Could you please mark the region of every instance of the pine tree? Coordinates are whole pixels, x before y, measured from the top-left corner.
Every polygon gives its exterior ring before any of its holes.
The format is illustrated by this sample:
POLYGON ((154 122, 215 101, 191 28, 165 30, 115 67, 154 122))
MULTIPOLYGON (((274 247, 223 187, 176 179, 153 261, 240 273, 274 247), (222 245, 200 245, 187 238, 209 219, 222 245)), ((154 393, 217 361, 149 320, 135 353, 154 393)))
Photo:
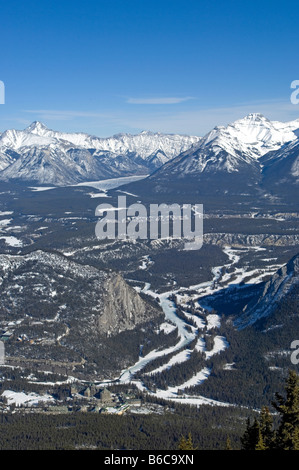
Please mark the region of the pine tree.
POLYGON ((260 425, 258 420, 259 419, 255 418, 252 425, 249 418, 248 417, 246 430, 244 434, 241 438, 242 450, 256 450, 260 437, 261 433, 260 425))
POLYGON ((188 438, 185 438, 183 435, 180 440, 178 449, 181 450, 197 450, 197 448, 195 448, 193 444, 193 440, 190 432, 188 435, 188 438))
POLYGON ((240 440, 241 440, 241 446, 242 450, 250 450, 251 444, 251 427, 250 420, 251 419, 247 418, 246 430, 240 440))
POLYGON ((266 445, 265 445, 261 429, 259 427, 258 432, 258 437, 257 442, 255 446, 255 450, 267 450, 266 445))
POLYGON ((231 442, 229 436, 228 436, 226 441, 226 445, 225 450, 233 450, 231 444, 231 442))
POLYGON ((247 421, 247 425, 246 430, 244 434, 241 439, 242 449, 245 450, 271 450, 273 447, 274 432, 272 428, 273 426, 273 420, 269 410, 267 407, 263 407, 260 413, 259 418, 254 419, 253 423, 252 425, 249 418, 247 421))
POLYGON ((295 371, 290 371, 287 379, 285 388, 286 396, 285 398, 278 394, 276 394, 276 399, 278 401, 272 404, 280 414, 281 420, 276 439, 276 448, 283 450, 299 450, 299 378, 295 371))
POLYGON ((263 407, 260 414, 260 418, 259 422, 260 424, 261 435, 265 449, 263 450, 271 450, 273 447, 274 441, 273 420, 273 419, 268 407, 263 407))

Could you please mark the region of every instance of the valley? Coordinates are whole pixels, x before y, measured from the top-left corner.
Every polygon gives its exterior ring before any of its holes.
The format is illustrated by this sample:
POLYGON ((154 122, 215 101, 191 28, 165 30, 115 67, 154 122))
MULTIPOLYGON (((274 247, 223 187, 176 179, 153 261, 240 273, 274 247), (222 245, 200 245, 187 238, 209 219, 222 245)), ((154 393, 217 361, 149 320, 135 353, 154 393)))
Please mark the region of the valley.
MULTIPOLYGON (((0 316, 1 340, 5 347, 5 361, 1 366, 1 410, 8 414, 13 410, 35 414, 43 413, 66 414, 80 411, 116 415, 162 415, 192 408, 196 410, 234 410, 240 417, 244 409, 258 410, 280 390, 291 361, 291 344, 298 330, 298 269, 299 213, 295 198, 296 182, 289 180, 292 190, 290 199, 272 193, 264 185, 263 170, 258 169, 260 159, 296 139, 293 129, 297 122, 285 127, 283 137, 263 117, 245 118, 245 131, 240 122, 227 129, 218 129, 178 156, 163 164, 153 172, 148 168, 132 173, 131 169, 99 179, 64 180, 12 179, 0 182, 0 285, 1 295, 0 316), (203 244, 201 250, 187 251, 183 239, 96 239, 97 205, 109 203, 116 208, 119 195, 126 196, 127 206, 138 202, 147 208, 152 202, 203 203, 203 244), (257 149, 243 141, 232 150, 236 137, 234 133, 239 125, 245 133, 248 118, 251 126, 267 127, 265 142, 257 149), (111 394, 110 404, 101 402, 100 395, 105 390, 111 394), (211 154, 221 165, 203 164, 204 157, 210 162, 211 154), (179 171, 171 171, 177 160, 179 171)), ((33 130, 48 138, 58 138, 36 125, 33 130)))
MULTIPOLYGON (((98 241, 93 234, 96 220, 92 215, 97 204, 108 199, 114 201, 119 193, 116 180, 102 182, 84 183, 77 187, 45 189, 37 192, 23 185, 13 187, 14 198, 7 198, 7 193, 3 192, 2 229, 4 236, 21 234, 18 245, 5 243, 3 251, 9 256, 28 256, 32 252, 53 251, 63 256, 67 264, 72 262, 102 270, 120 272, 127 284, 159 310, 154 332, 145 334, 135 328, 132 352, 121 347, 122 361, 116 350, 130 333, 126 331, 114 338, 100 337, 102 366, 89 346, 80 340, 80 353, 73 354, 78 349, 76 336, 69 334, 74 318, 66 320, 67 302, 66 291, 60 303, 55 303, 58 287, 51 286, 53 311, 43 319, 41 313, 27 328, 25 319, 12 316, 1 325, 4 332, 8 330, 12 335, 6 344, 7 366, 31 368, 36 360, 35 370, 60 371, 84 384, 87 378, 99 386, 134 386, 135 390, 154 399, 199 405, 237 406, 246 402, 236 396, 230 401, 215 399, 213 394, 201 394, 200 389, 214 377, 215 362, 220 361, 227 377, 235 375, 237 365, 234 360, 225 359, 230 350, 230 342, 225 333, 229 319, 237 315, 250 299, 261 293, 264 283, 297 253, 298 235, 298 215, 294 213, 276 214, 227 214, 222 217, 212 213, 205 214, 204 223, 204 247, 191 255, 184 250, 181 241, 98 241), (14 217, 16 204, 21 200, 26 208, 26 197, 30 203, 31 214, 14 217), (59 195, 61 216, 55 217, 55 205, 49 212, 49 206, 57 200, 56 191, 59 195), (88 203, 86 209, 74 207, 74 195, 88 203), (70 362, 67 351, 69 339, 73 345, 70 362), (123 358, 127 367, 120 368, 123 358), (11 341, 24 337, 27 341, 11 341), (113 361, 106 362, 112 353, 113 361), (90 368, 88 357, 93 357, 90 368), (16 358, 21 353, 22 361, 16 358)), ((18 275, 17 285, 11 284, 10 295, 16 293, 21 279, 18 275)), ((269 374, 279 378, 279 369, 273 370, 269 364, 269 374)), ((119 185, 127 181, 120 178, 119 185)), ((127 196, 135 200, 136 195, 127 196)))
MULTIPOLYGON (((298 38, 297 2, 245 2, 101 0, 84 1, 1 2, 0 149, 0 450, 62 450, 95 451, 101 465, 139 465, 202 464, 202 451, 299 450, 299 78, 296 63, 298 38)), ((271 453, 250 453, 260 460, 271 453)), ((225 453, 229 459, 249 453, 225 453)))

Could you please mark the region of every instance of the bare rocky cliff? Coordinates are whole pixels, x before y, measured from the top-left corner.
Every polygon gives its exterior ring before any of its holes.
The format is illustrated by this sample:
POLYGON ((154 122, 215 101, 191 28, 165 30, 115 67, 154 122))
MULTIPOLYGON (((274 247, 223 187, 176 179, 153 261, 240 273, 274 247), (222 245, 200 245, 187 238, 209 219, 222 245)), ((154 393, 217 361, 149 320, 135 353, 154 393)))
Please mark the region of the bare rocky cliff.
POLYGON ((56 253, 50 253, 39 250, 26 255, 0 255, 0 325, 4 330, 9 324, 14 337, 25 334, 36 344, 58 345, 71 347, 75 344, 99 340, 101 336, 112 336, 126 330, 131 330, 138 325, 156 318, 161 314, 161 310, 145 300, 116 272, 100 270, 92 266, 82 265, 56 253))
POLYGON ((114 274, 108 278, 104 285, 105 292, 103 300, 103 309, 102 314, 98 316, 97 322, 100 331, 107 333, 108 335, 112 335, 124 330, 132 329, 139 324, 145 322, 158 315, 159 311, 150 304, 146 303, 134 289, 129 286, 119 274, 114 274))
POLYGON ((259 298, 252 301, 245 307, 241 316, 237 319, 235 323, 237 327, 242 328, 253 324, 260 319, 269 316, 282 299, 290 293, 295 285, 298 285, 299 281, 299 255, 296 255, 284 266, 277 271, 268 282, 265 283, 263 291, 259 298))

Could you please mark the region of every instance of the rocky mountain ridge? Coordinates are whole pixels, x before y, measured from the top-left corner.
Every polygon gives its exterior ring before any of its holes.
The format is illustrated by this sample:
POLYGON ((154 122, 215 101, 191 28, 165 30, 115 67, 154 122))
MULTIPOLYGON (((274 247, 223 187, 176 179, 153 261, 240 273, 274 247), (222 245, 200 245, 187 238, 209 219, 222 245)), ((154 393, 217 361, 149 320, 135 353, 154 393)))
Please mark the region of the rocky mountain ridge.
POLYGON ((66 185, 95 180, 139 174, 145 175, 150 173, 198 141, 200 137, 155 133, 144 131, 136 135, 126 134, 120 134, 107 138, 101 138, 83 133, 67 133, 50 130, 42 123, 36 121, 23 130, 8 130, 0 134, 0 180, 18 180, 32 181, 42 184, 66 185))

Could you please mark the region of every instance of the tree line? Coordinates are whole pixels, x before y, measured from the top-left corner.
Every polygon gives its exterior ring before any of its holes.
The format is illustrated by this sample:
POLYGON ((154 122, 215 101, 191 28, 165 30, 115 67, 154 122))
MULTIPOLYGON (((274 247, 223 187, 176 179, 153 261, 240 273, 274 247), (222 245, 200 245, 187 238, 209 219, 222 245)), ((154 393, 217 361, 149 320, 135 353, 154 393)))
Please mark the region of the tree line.
POLYGON ((268 407, 263 407, 260 413, 259 417, 254 418, 253 422, 248 418, 245 434, 241 437, 241 448, 244 450, 299 450, 299 378, 295 371, 290 371, 286 381, 285 390, 285 397, 279 393, 276 393, 276 400, 272 402, 272 405, 279 416, 279 423, 277 428, 274 427, 273 418, 268 407))

